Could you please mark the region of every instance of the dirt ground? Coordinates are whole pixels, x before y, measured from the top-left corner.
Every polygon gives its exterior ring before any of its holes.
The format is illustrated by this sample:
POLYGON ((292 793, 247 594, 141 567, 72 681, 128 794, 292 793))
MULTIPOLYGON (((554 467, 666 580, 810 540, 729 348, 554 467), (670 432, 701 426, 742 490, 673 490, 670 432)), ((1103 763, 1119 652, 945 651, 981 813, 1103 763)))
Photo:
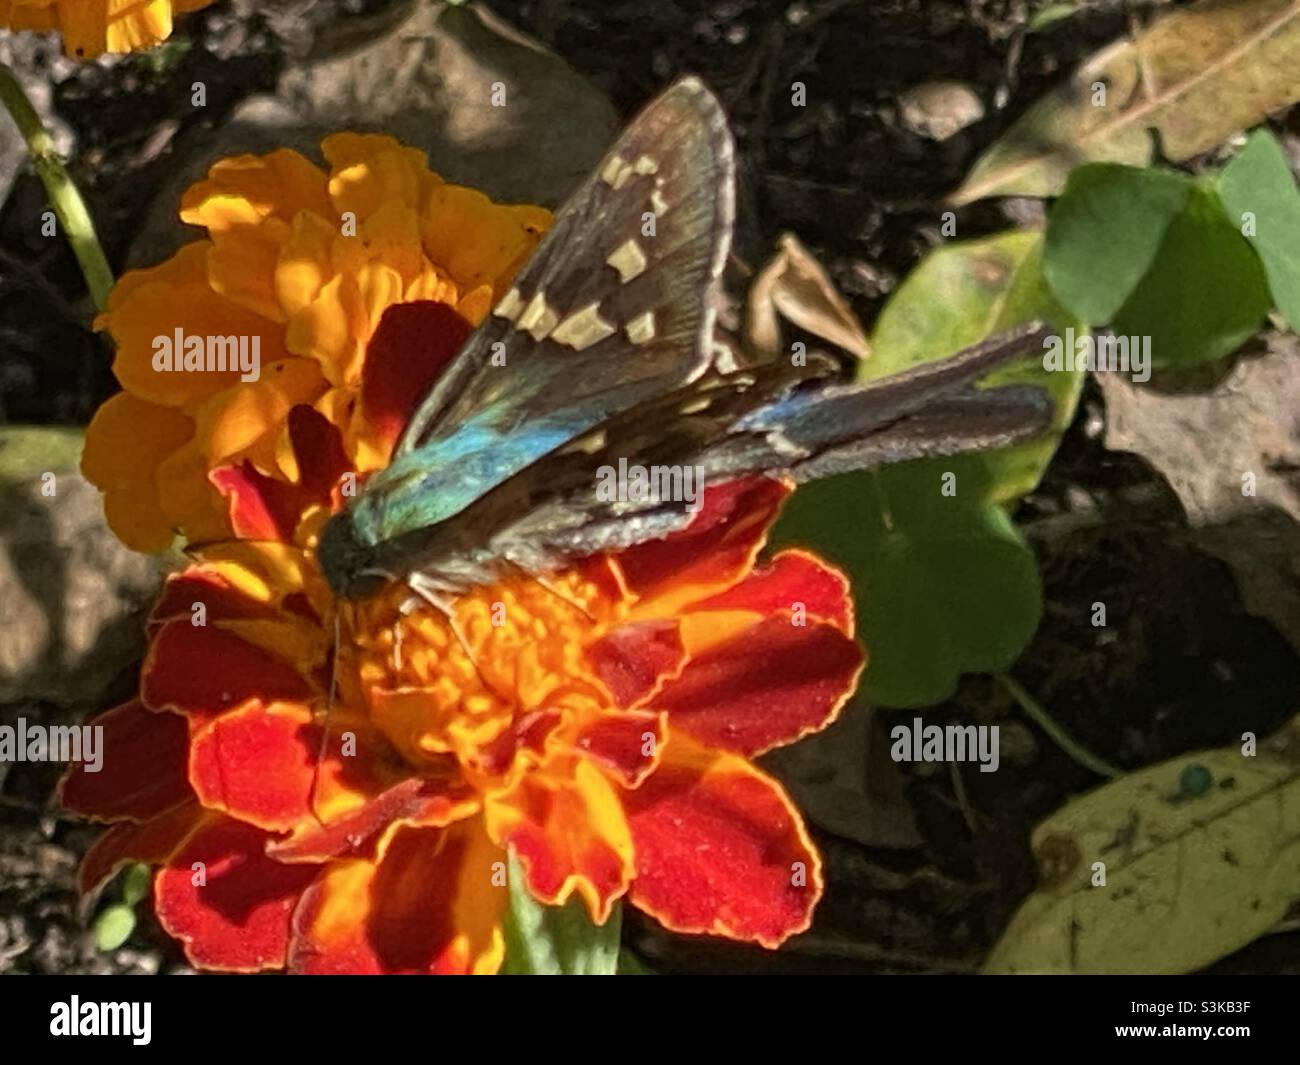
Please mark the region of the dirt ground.
MULTIPOLYGON (((1058 29, 1026 35, 1026 0, 492 0, 490 7, 558 53, 629 115, 678 73, 700 73, 716 89, 732 117, 742 164, 739 251, 755 260, 791 229, 820 257, 863 321, 870 322, 898 282, 938 240, 939 200, 1008 124, 1077 62, 1163 3, 1095 2, 1058 29), (900 114, 899 94, 934 79, 963 82, 985 103, 986 117, 941 143, 907 127, 900 114), (772 102, 797 79, 816 86, 815 103, 796 117, 772 102)), ((1300 660, 1271 624, 1247 614, 1229 569, 1193 545, 1178 497, 1143 458, 1103 448, 1104 403, 1091 385, 1044 483, 1017 514, 1039 556, 1047 606, 1041 628, 1015 675, 1082 744, 1121 768, 1134 768, 1256 730, 1263 735, 1294 714, 1300 689, 1300 660), (1101 642, 1084 606, 1099 599, 1117 619, 1101 642)), ((914 816, 917 841, 906 847, 870 846, 814 828, 828 863, 828 889, 813 930, 779 953, 671 936, 628 913, 627 943, 662 972, 962 972, 975 970, 1036 878, 1027 838, 1037 820, 1099 781, 1022 718, 1017 754, 994 774, 953 775, 905 766, 894 783, 914 816)), ((385 0, 311 0, 290 4, 220 4, 185 25, 192 45, 163 64, 144 56, 106 65, 72 66, 44 44, 31 46, 21 60, 49 82, 56 110, 75 132, 74 176, 83 183, 115 266, 121 264, 171 166, 167 147, 192 122, 216 122, 250 93, 272 90, 283 64, 309 46, 314 28, 381 9, 385 0), (209 108, 197 119, 178 88, 201 78, 209 85, 209 108)), ((30 238, 44 198, 34 177, 20 175, 0 214, 0 421, 81 425, 114 388, 106 345, 86 331, 87 306, 71 256, 30 238)), ((60 817, 50 803, 56 770, 17 766, 0 783, 0 971, 184 971, 183 956, 146 916, 128 945, 110 957, 94 954, 74 917, 71 873, 93 830, 60 817)), ((926 711, 927 722, 1013 719, 1009 701, 987 678, 969 677, 950 703, 926 711)), ((1267 936, 1213 967, 1218 972, 1300 972, 1300 931, 1267 936)), ((989 201, 959 212, 960 233, 973 238, 1033 219, 1034 205, 989 201)), ((131 690, 129 669, 105 698, 131 690)))

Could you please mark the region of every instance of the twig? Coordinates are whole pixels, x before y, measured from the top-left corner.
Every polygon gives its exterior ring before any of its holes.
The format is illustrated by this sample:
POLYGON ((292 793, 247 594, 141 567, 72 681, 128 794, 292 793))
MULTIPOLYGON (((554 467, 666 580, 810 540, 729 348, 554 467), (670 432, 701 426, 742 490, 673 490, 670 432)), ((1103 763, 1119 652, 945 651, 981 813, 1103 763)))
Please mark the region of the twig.
POLYGON ((1066 753, 1075 761, 1096 774, 1110 778, 1121 776, 1123 772, 1094 755, 1071 738, 1036 700, 1008 674, 997 674, 997 679, 1026 714, 1066 753))

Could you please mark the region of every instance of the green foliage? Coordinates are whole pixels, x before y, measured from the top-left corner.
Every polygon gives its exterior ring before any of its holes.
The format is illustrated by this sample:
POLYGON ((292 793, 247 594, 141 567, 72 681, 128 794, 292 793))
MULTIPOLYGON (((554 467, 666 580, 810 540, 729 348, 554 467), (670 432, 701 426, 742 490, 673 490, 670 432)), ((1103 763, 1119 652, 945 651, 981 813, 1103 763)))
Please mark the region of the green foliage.
MULTIPOLYGON (((951 695, 962 673, 1006 670, 1032 638, 1043 609, 1035 559, 1003 508, 1036 485, 1072 413, 1083 381, 1080 373, 1047 373, 1035 362, 994 374, 989 383, 1027 382, 1044 386, 1058 403, 1055 430, 1045 439, 989 453, 919 461, 804 486, 792 498, 774 532, 773 542, 808 542, 851 575, 859 635, 869 652, 861 692, 874 704, 896 707, 931 705, 951 695)), ((936 249, 910 275, 880 315, 864 376, 881 377, 948 354, 1027 321, 1042 317, 1062 327, 1073 323, 1049 293, 1040 271, 1041 237, 1033 232, 1015 232, 936 249)))
POLYGON ((1272 305, 1269 289, 1300 306, 1300 260, 1292 242, 1300 233, 1300 197, 1288 172, 1279 175, 1268 135, 1249 144, 1246 159, 1225 171, 1224 180, 1199 180, 1170 171, 1105 164, 1084 165, 1073 172, 1047 223, 1044 272, 1058 301, 1092 326, 1110 325, 1117 335, 1150 337, 1152 365, 1156 367, 1187 367, 1222 357, 1237 348, 1259 328, 1272 305), (1258 236, 1248 241, 1236 220, 1246 210, 1254 211, 1258 236), (1234 206, 1227 206, 1221 192, 1231 193, 1234 206))
POLYGON ((96 947, 100 952, 110 952, 118 949, 129 939, 135 928, 136 920, 135 912, 131 906, 123 903, 115 903, 105 908, 97 915, 92 928, 92 933, 96 947))
POLYGON ((538 902, 529 894, 523 869, 512 850, 509 863, 509 906, 505 922, 506 956, 502 972, 513 975, 613 975, 619 970, 620 954, 621 911, 617 905, 604 925, 595 925, 582 902, 575 894, 563 907, 546 906, 538 902))
POLYGON ((1219 191, 1231 222, 1239 227, 1258 253, 1266 272, 1273 301, 1293 328, 1300 327, 1300 192, 1281 146, 1269 131, 1262 129, 1252 134, 1245 146, 1224 169, 1219 179, 1219 191))

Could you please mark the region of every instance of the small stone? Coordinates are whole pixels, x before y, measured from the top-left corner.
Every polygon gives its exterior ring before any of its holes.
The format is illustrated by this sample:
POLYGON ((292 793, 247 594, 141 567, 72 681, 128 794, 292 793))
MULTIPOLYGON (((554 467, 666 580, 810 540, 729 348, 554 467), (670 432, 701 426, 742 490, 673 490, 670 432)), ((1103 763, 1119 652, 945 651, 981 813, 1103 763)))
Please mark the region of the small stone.
POLYGON ((984 118, 985 108, 978 95, 966 84, 955 82, 928 82, 906 90, 900 97, 900 117, 905 127, 921 136, 940 142, 948 139, 961 130, 984 118))

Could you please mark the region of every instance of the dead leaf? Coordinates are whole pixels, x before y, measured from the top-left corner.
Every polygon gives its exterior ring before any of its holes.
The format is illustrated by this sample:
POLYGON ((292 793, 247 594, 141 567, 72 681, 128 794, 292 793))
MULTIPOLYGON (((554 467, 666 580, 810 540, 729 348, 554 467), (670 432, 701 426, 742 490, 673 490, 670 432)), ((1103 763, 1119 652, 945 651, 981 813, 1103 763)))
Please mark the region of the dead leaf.
POLYGON ((1239 743, 1186 755, 1117 779, 1067 804, 1035 828, 1032 841, 1043 882, 1017 912, 984 967, 987 973, 1139 974, 1195 972, 1276 927, 1300 896, 1300 720, 1299 716, 1250 757, 1239 743), (1099 883, 1098 863, 1104 864, 1104 883, 1099 883))
POLYGON ((1106 397, 1108 448, 1140 454, 1164 476, 1183 502, 1195 544, 1230 564, 1248 611, 1272 622, 1300 653, 1300 347, 1293 336, 1275 338, 1276 351, 1271 355, 1241 360, 1216 386, 1202 393, 1172 393, 1133 384, 1124 374, 1094 374, 1106 397))
POLYGON ((784 349, 778 316, 783 317, 801 329, 861 359, 868 356, 870 347, 866 332, 823 268, 793 234, 787 233, 780 238, 779 250, 761 271, 748 292, 746 310, 746 335, 755 351, 767 357, 774 357, 784 349))
POLYGON ((1216 146, 1236 131, 1256 125, 1269 114, 1300 99, 1300 3, 1295 0, 1205 0, 1199 4, 1164 15, 1134 40, 1117 41, 1088 59, 1067 83, 1032 106, 976 164, 949 202, 957 206, 993 195, 1052 196, 1060 192, 1070 169, 1085 162, 1110 161, 1145 167, 1154 159, 1157 133, 1160 149, 1166 158, 1177 163, 1216 146), (1104 106, 1094 105, 1098 85, 1104 85, 1104 106))

